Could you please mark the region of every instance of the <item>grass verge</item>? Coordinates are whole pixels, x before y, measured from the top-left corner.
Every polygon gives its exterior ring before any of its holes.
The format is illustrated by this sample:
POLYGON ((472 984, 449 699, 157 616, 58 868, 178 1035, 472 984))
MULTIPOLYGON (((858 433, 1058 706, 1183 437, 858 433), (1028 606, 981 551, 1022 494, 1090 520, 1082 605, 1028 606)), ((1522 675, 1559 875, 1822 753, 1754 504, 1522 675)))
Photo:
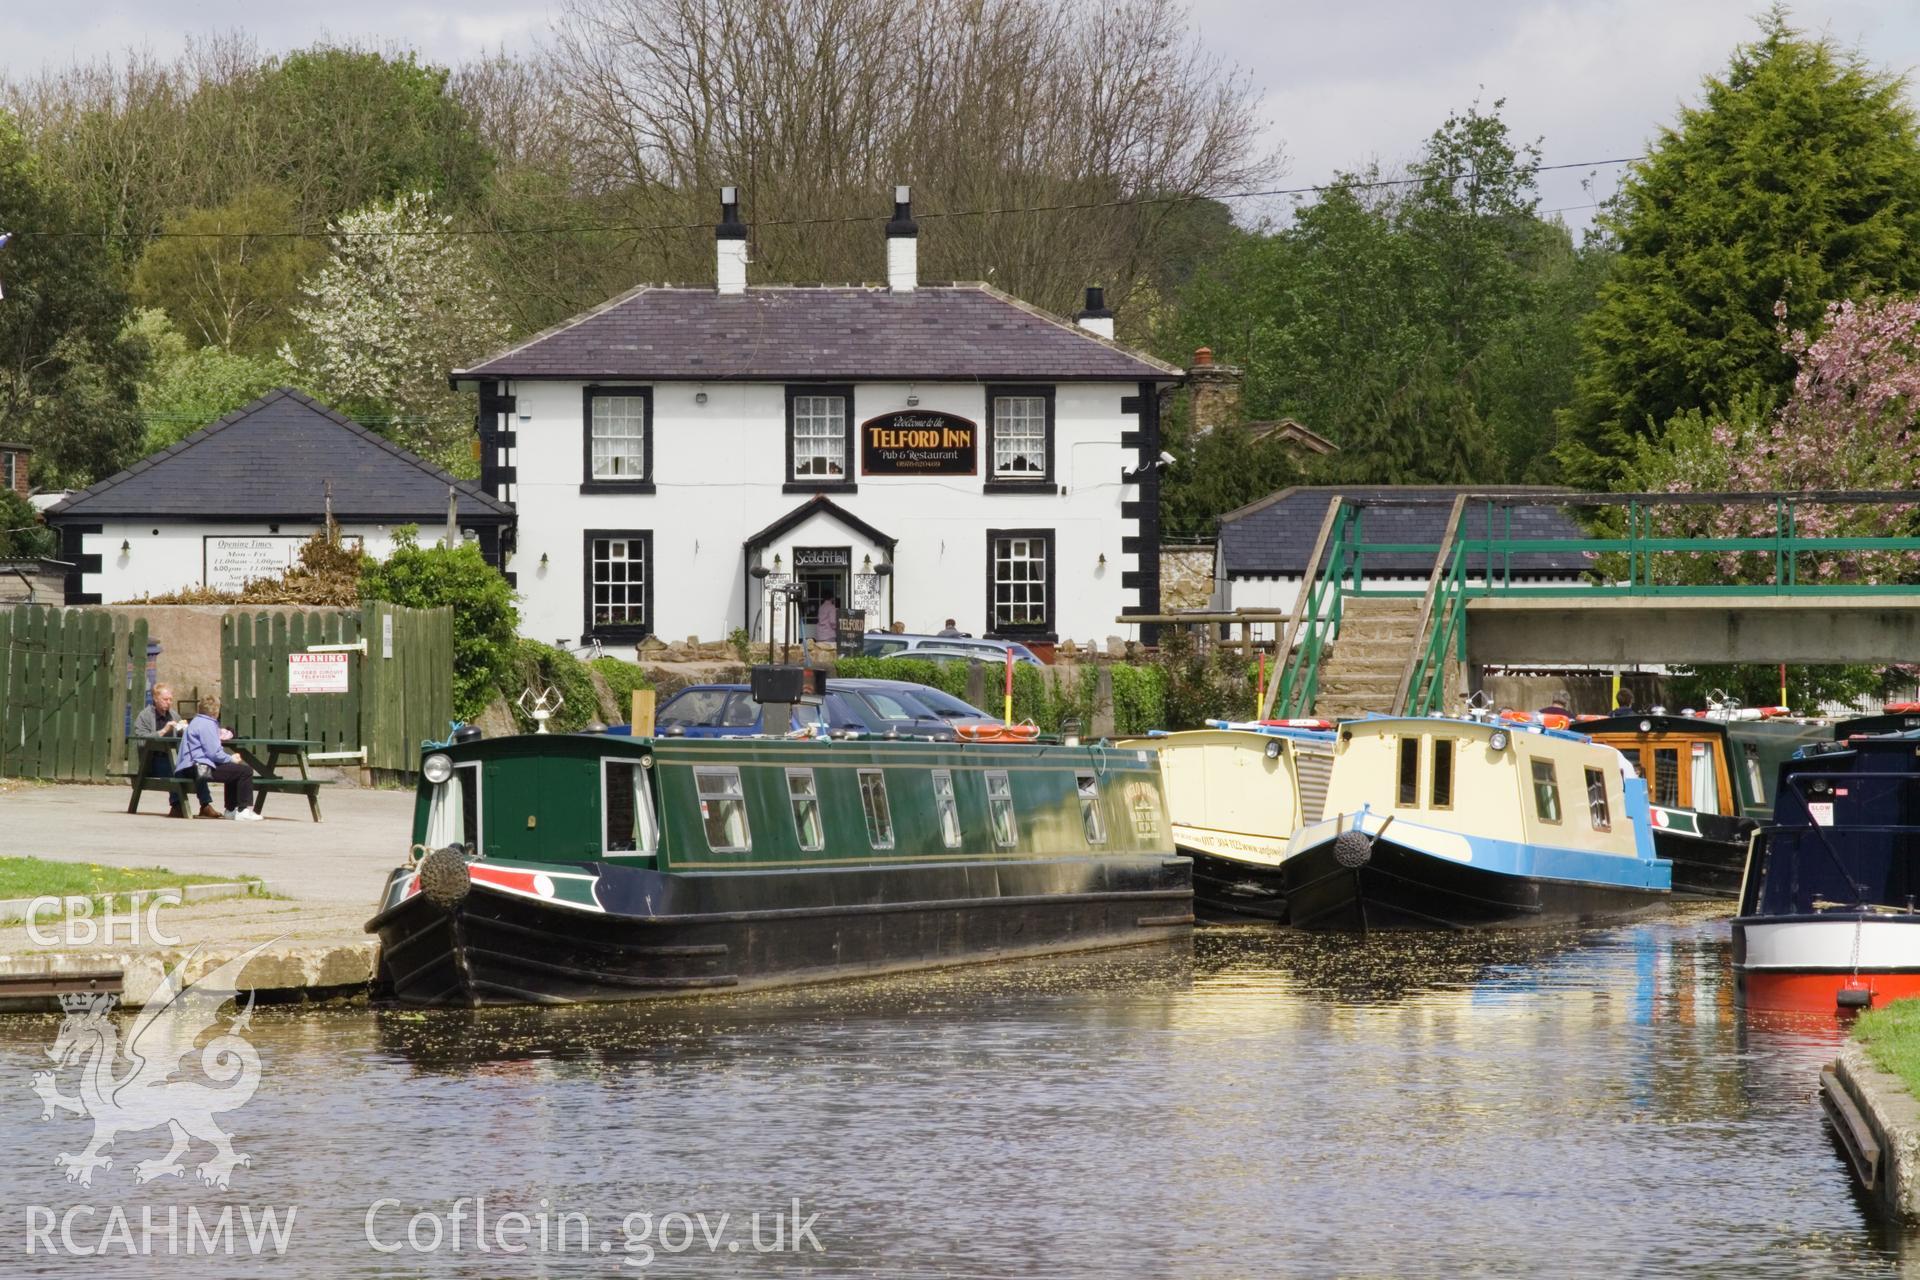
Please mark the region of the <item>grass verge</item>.
POLYGON ((1901 1078, 1910 1091, 1920 1097, 1920 998, 1895 1001, 1881 1008, 1865 1011, 1856 1018, 1853 1034, 1862 1044, 1871 1060, 1882 1069, 1901 1078))
POLYGON ((197 884, 220 883, 233 877, 179 874, 160 867, 125 868, 27 857, 0 857, 0 899, 26 898, 42 896, 95 896, 197 884))

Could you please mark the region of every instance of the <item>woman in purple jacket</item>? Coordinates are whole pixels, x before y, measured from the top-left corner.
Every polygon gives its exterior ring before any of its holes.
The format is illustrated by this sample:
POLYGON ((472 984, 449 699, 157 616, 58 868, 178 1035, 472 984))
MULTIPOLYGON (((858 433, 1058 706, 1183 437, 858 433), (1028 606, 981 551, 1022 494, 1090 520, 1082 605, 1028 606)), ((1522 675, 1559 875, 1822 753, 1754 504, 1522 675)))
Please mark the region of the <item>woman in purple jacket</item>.
POLYGON ((263 820, 253 809, 254 791, 252 770, 245 762, 222 748, 218 720, 221 703, 217 695, 207 695, 200 700, 198 712, 183 732, 176 761, 177 771, 198 773, 199 765, 208 766, 208 780, 223 782, 225 791, 226 817, 247 822, 263 820))

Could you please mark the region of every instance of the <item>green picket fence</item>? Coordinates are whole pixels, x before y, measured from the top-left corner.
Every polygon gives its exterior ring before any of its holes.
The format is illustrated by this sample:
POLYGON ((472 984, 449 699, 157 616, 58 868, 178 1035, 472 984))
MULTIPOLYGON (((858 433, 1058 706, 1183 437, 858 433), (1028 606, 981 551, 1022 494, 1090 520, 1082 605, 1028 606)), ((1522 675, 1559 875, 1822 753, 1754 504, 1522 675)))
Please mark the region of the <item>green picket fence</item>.
POLYGON ((144 695, 148 624, 99 610, 38 605, 18 605, 0 610, 0 776, 71 781, 102 780, 124 768, 129 713, 144 695))
POLYGON ((421 740, 445 738, 452 713, 452 610, 415 609, 374 602, 355 610, 232 613, 222 621, 223 723, 243 737, 308 739, 318 744, 311 751, 341 758, 323 763, 361 763, 343 758, 363 750, 367 767, 405 771, 417 769, 421 740), (295 693, 290 690, 290 656, 329 649, 344 653, 349 683, 346 692, 295 693))

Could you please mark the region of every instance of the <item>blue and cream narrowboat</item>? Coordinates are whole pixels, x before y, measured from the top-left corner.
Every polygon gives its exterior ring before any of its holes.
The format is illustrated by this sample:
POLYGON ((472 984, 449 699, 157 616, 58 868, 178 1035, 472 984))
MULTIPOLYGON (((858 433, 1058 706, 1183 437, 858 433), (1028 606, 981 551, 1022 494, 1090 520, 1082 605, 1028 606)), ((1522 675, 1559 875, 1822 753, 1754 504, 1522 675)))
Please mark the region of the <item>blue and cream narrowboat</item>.
POLYGON ((1343 722, 1337 732, 1323 818, 1293 835, 1282 868, 1290 924, 1311 929, 1452 929, 1559 924, 1626 915, 1670 898, 1671 867, 1654 852, 1645 786, 1618 752, 1575 732, 1507 719, 1377 718, 1343 722))

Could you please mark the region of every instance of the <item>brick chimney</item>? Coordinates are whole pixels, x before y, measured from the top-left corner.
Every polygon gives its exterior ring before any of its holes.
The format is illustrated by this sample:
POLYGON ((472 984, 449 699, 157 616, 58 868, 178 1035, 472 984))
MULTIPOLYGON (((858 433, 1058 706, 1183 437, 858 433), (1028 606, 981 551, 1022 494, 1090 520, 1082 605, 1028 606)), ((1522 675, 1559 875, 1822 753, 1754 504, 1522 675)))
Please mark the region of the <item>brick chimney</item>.
POLYGON ((29 496, 28 467, 31 450, 26 444, 0 442, 0 489, 11 489, 23 500, 29 496))
POLYGON ((1194 353, 1192 364, 1187 368, 1187 384, 1191 397, 1191 420, 1193 432, 1199 436, 1239 419, 1243 370, 1236 366, 1216 364, 1210 348, 1200 347, 1194 353))
POLYGON ((739 294, 745 292, 748 260, 747 228, 740 218, 736 187, 722 187, 722 219, 715 229, 717 260, 717 291, 722 294, 739 294))

